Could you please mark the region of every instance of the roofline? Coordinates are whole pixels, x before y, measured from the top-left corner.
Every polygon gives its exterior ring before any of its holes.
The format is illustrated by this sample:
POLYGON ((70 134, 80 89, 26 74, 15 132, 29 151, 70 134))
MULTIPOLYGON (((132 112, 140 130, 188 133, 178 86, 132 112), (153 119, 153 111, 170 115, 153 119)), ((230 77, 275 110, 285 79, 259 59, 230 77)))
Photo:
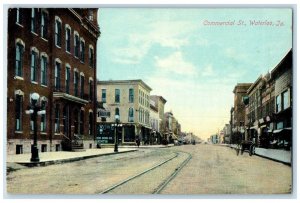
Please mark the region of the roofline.
POLYGON ((234 87, 233 92, 234 93, 238 86, 239 87, 250 86, 254 83, 236 83, 238 84, 234 87))
POLYGON ((252 90, 263 78, 263 77, 261 74, 252 85, 248 88, 247 93, 248 95, 252 90))
POLYGON ((152 88, 145 83, 145 82, 140 79, 136 80, 113 80, 101 81, 97 81, 97 84, 101 85, 102 83, 102 85, 105 84, 121 84, 136 83, 140 84, 146 88, 147 89, 151 91, 152 91, 152 88))
POLYGON ((278 71, 277 70, 286 59, 288 55, 292 52, 292 47, 285 55, 281 60, 273 69, 271 72, 271 78, 274 78, 272 77, 274 73, 274 72, 278 71))
POLYGON ((153 96, 157 97, 165 104, 167 101, 165 98, 159 95, 150 95, 150 97, 153 96))

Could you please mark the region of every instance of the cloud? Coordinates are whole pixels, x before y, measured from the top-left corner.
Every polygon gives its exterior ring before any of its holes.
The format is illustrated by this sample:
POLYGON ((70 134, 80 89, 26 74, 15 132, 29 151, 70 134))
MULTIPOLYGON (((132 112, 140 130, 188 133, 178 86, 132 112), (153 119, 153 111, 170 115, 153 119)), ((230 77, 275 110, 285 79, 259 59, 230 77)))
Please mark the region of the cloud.
POLYGON ((227 48, 224 51, 225 56, 228 58, 236 60, 243 60, 247 58, 247 55, 241 52, 239 52, 235 49, 231 47, 227 48))
POLYGON ((212 64, 210 64, 206 65, 203 69, 202 74, 202 76, 210 76, 214 75, 213 67, 212 64))
POLYGON ((166 21, 156 22, 149 23, 149 24, 142 28, 137 28, 137 31, 128 34, 124 33, 125 36, 121 36, 124 38, 118 40, 124 40, 126 46, 110 47, 113 49, 112 54, 112 60, 117 63, 121 63, 130 64, 128 63, 136 64, 141 62, 141 61, 147 54, 150 48, 155 44, 157 44, 161 46, 178 50, 183 46, 189 45, 190 41, 189 37, 192 36, 192 32, 197 28, 196 24, 190 22, 180 21, 166 21))
POLYGON ((165 58, 155 57, 155 63, 156 67, 163 71, 165 71, 171 73, 175 73, 181 75, 190 75, 188 76, 196 75, 197 73, 196 67, 191 63, 184 60, 182 53, 183 52, 177 51, 165 58))

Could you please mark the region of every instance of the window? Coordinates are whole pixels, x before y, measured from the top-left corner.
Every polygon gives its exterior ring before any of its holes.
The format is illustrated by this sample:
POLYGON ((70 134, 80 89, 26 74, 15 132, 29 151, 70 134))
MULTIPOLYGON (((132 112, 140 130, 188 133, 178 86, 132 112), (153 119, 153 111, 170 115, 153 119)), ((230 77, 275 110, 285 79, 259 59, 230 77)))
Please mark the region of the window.
POLYGON ((70 92, 70 67, 66 67, 65 78, 66 92, 68 95, 70 92))
POLYGON ((281 110, 281 95, 277 95, 279 96, 276 96, 276 112, 280 112, 281 110))
POLYGON ((74 93, 77 98, 79 92, 79 90, 78 92, 79 78, 79 73, 78 72, 74 72, 74 93))
POLYGON ((16 45, 16 55, 15 70, 15 75, 18 76, 22 77, 23 71, 22 72, 23 67, 22 69, 23 63, 23 58, 24 46, 22 44, 18 43, 16 45))
POLYGON ((59 91, 60 89, 60 83, 61 69, 61 65, 60 63, 56 61, 55 64, 55 89, 59 91))
POLYGON ((115 103, 120 103, 120 89, 115 89, 115 103))
POLYGON ((32 8, 31 11, 31 31, 35 33, 37 33, 36 30, 37 29, 36 24, 36 9, 32 8))
POLYGON ((20 25, 22 24, 22 10, 19 8, 17 8, 16 11, 16 23, 20 25))
POLYGON ((132 103, 134 102, 134 89, 130 88, 129 91, 129 102, 132 103))
POLYGON ((286 91, 282 93, 283 95, 283 103, 282 101, 283 105, 283 110, 288 108, 290 106, 289 99, 289 93, 290 92, 286 91))
POLYGON ((94 19, 93 14, 93 10, 89 9, 88 14, 89 20, 92 21, 93 21, 93 17, 94 19))
POLYGON ((37 51, 36 53, 33 49, 31 52, 31 81, 37 81, 37 76, 36 78, 37 74, 37 62, 36 64, 37 56, 37 51))
POLYGON ((93 114, 91 111, 89 114, 89 135, 93 135, 93 114))
POLYGON ((43 85, 47 85, 47 58, 46 56, 42 56, 41 59, 41 84, 43 85))
POLYGON ((78 134, 78 125, 79 121, 78 123, 79 113, 77 109, 75 109, 74 114, 74 127, 75 125, 74 132, 76 134, 78 134))
POLYGON ((89 97, 90 101, 93 101, 93 80, 89 80, 89 97))
POLYGON ((23 154, 23 145, 16 145, 16 154, 23 154))
POLYGON ((128 121, 129 122, 134 122, 134 112, 133 108, 129 108, 128 121))
POLYGON ((80 112, 80 125, 79 123, 80 127, 79 125, 80 129, 80 134, 83 135, 84 133, 84 112, 82 109, 80 112))
POLYGON ((61 47, 61 28, 62 24, 60 19, 58 18, 56 18, 55 25, 55 42, 56 46, 61 47))
POLYGON ((84 57, 85 47, 85 43, 83 39, 81 39, 80 44, 80 61, 82 62, 86 61, 84 59, 85 55, 84 57))
POLYGON ((100 100, 104 103, 106 103, 106 89, 102 89, 102 98, 101 96, 102 100, 100 100))
MULTIPOLYGON (((42 114, 41 117, 41 125, 40 123, 41 128, 41 132, 46 132, 46 114, 42 114)), ((46 110, 46 104, 47 104, 45 100, 44 99, 41 103, 41 110, 46 110)))
POLYGON ((80 47, 79 36, 76 32, 74 35, 75 35, 74 40, 74 51, 75 57, 79 58, 79 51, 80 47))
POLYGON ((80 77, 80 84, 81 82, 80 86, 81 90, 80 91, 80 97, 83 98, 84 98, 84 77, 82 74, 80 77))
POLYGON ((71 29, 67 24, 66 31, 66 50, 67 52, 71 52, 71 29))
POLYGON ((94 68, 94 51, 92 47, 90 47, 89 50, 89 66, 93 68, 94 68))
POLYGON ((21 131, 22 129, 22 115, 23 107, 22 109, 23 103, 23 96, 21 95, 16 95, 15 104, 15 130, 17 131, 21 131))
POLYGON ((55 133, 59 133, 60 131, 60 108, 59 104, 56 104, 55 109, 55 133))
POLYGON ((44 11, 42 11, 41 16, 41 37, 45 39, 47 39, 48 35, 48 16, 46 12, 44 11))

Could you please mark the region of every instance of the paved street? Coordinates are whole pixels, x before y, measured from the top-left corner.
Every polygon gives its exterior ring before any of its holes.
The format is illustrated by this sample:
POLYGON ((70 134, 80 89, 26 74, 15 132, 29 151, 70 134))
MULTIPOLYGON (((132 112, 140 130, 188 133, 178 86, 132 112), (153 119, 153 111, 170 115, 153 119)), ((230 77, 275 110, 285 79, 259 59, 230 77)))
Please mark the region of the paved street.
POLYGON ((124 184, 107 193, 109 194, 152 194, 174 171, 178 170, 178 166, 186 159, 188 154, 192 154, 192 158, 165 187, 159 194, 284 194, 290 192, 292 175, 291 167, 286 165, 256 156, 251 157, 246 153, 241 156, 237 156, 234 150, 227 147, 212 145, 197 144, 199 145, 186 145, 174 147, 154 149, 139 149, 139 151, 122 154, 108 156, 104 156, 68 163, 53 165, 42 167, 27 168, 21 167, 16 171, 9 172, 7 176, 7 192, 11 194, 99 194, 108 188, 167 160, 169 161, 154 169, 124 184))

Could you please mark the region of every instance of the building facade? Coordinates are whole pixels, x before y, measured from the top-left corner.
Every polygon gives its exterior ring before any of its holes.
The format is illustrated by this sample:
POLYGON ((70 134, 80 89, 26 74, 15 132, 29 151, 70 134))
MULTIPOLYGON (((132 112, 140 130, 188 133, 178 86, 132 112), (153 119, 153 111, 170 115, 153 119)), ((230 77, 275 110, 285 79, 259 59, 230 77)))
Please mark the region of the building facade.
POLYGON ((8 10, 8 37, 7 50, 8 60, 7 122, 7 148, 8 154, 30 153, 32 144, 34 124, 31 115, 25 114, 25 110, 29 108, 32 102, 31 94, 35 92, 41 95, 38 103, 46 113, 38 118, 37 126, 38 132, 38 149, 43 152, 50 151, 71 150, 75 140, 83 148, 90 148, 94 147, 96 101, 95 97, 96 79, 96 46, 100 31, 97 20, 98 9, 88 9, 70 8, 66 9, 54 8, 13 8, 8 10))
POLYGON ((152 89, 145 83, 141 80, 111 80, 109 81, 97 81, 97 100, 102 103, 104 108, 108 112, 110 112, 106 119, 98 119, 97 128, 97 140, 104 144, 114 144, 116 136, 120 144, 135 144, 136 137, 139 137, 142 144, 149 144, 150 142, 151 127, 150 122, 150 93, 152 89), (115 131, 116 118, 116 114, 119 118, 117 129, 115 131))
POLYGON ((150 97, 152 101, 154 101, 156 109, 157 108, 159 116, 159 132, 158 135, 162 141, 165 131, 165 115, 164 117, 165 112, 164 111, 165 105, 167 101, 164 97, 157 95, 151 95, 150 97))
POLYGON ((247 91, 252 84, 253 83, 238 83, 235 87, 233 91, 234 95, 234 106, 232 110, 232 125, 231 123, 232 130, 231 143, 237 143, 244 139, 245 139, 245 130, 244 126, 245 122, 245 105, 243 101, 243 97, 247 96, 247 91))
POLYGON ((282 148, 289 149, 292 145, 292 126, 293 122, 292 109, 293 103, 292 94, 293 90, 292 87, 293 83, 292 70, 292 60, 293 62, 292 50, 290 50, 278 65, 272 70, 271 75, 275 83, 275 101, 274 112, 275 110, 274 117, 274 127, 272 139, 274 143, 277 147, 282 148))

